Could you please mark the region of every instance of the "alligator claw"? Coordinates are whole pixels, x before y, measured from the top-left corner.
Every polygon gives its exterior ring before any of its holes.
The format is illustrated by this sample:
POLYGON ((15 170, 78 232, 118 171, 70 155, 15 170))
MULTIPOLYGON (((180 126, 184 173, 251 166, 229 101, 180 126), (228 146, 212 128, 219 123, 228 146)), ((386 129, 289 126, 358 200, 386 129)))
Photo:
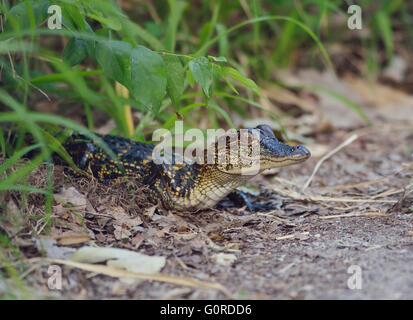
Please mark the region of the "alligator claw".
POLYGON ((233 192, 228 195, 228 198, 236 205, 242 207, 240 206, 246 205, 246 206, 251 213, 254 212, 263 210, 265 208, 262 205, 253 203, 250 201, 245 193, 237 189, 236 188, 233 192))

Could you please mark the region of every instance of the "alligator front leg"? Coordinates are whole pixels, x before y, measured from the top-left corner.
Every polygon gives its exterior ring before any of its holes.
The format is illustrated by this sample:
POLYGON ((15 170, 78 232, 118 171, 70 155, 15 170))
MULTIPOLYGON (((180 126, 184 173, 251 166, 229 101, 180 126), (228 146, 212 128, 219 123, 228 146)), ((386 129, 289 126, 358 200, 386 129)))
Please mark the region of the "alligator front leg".
POLYGON ((228 195, 227 198, 233 202, 236 206, 241 207, 245 205, 251 213, 254 212, 263 211, 267 211, 268 209, 267 207, 258 203, 252 203, 248 198, 245 192, 242 191, 238 189, 236 189, 228 195))

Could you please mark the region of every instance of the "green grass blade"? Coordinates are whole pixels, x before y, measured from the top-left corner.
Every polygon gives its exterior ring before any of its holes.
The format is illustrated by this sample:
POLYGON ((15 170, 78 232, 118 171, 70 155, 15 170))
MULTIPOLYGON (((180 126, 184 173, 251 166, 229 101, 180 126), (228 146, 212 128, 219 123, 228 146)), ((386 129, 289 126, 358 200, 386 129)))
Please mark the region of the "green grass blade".
POLYGON ((263 16, 256 18, 250 19, 238 24, 219 34, 215 37, 209 41, 204 44, 196 53, 196 55, 202 55, 213 45, 221 38, 226 35, 243 27, 250 24, 267 21, 281 20, 288 21, 294 23, 304 30, 314 41, 317 45, 329 68, 335 73, 335 70, 331 60, 325 48, 318 37, 314 33, 311 29, 299 21, 290 17, 284 16, 263 16))

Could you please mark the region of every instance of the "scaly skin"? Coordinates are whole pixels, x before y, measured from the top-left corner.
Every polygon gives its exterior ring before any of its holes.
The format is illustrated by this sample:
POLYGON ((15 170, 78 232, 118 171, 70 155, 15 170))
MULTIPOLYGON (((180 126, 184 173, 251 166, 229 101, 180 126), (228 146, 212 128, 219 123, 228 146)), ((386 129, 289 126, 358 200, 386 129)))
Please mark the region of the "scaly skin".
MULTIPOLYGON (((65 146, 77 166, 83 170, 90 170, 95 177, 102 181, 109 181, 122 177, 133 177, 143 184, 150 187, 152 200, 160 200, 165 208, 186 211, 195 211, 213 207, 223 198, 253 177, 266 169, 284 166, 302 162, 310 157, 310 152, 303 146, 292 147, 277 140, 269 126, 261 125, 254 130, 248 129, 249 139, 247 143, 247 148, 251 157, 257 161, 253 164, 244 162, 241 156, 235 157, 229 152, 231 144, 240 142, 240 130, 235 133, 235 139, 230 140, 227 136, 218 139, 224 139, 224 148, 218 148, 218 141, 212 148, 216 163, 210 164, 195 162, 191 163, 187 162, 179 163, 173 160, 170 164, 166 163, 156 164, 152 154, 155 145, 138 142, 125 138, 108 135, 100 136, 119 159, 113 160, 94 142, 84 136, 79 135, 73 136, 65 146), (217 159, 221 155, 227 160, 220 164, 217 159), (252 150, 260 150, 256 155, 252 150), (255 144, 258 149, 251 148, 255 144)), ((205 150, 205 160, 208 154, 205 150)))

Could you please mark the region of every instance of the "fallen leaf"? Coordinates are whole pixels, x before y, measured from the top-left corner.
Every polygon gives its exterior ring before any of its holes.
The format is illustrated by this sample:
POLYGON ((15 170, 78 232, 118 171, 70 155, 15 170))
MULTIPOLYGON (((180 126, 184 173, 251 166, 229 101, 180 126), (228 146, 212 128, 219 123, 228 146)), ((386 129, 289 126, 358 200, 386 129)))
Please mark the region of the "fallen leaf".
POLYGON ((214 241, 223 241, 224 239, 225 238, 220 235, 215 233, 211 233, 209 236, 210 239, 214 241))
POLYGON ((132 239, 131 242, 134 247, 134 248, 138 249, 142 242, 143 242, 144 238, 141 234, 139 234, 135 235, 132 239))
POLYGON ((192 232, 188 232, 184 233, 175 233, 173 234, 177 239, 181 239, 187 241, 191 240, 197 237, 198 233, 192 232))
POLYGON ((130 239, 128 238, 132 235, 131 232, 127 229, 119 225, 114 225, 115 230, 114 231, 114 235, 116 240, 130 239))
POLYGON ((398 55, 394 55, 391 60, 389 64, 383 71, 383 77, 390 79, 396 82, 400 82, 403 80, 408 67, 408 64, 404 58, 398 55))
POLYGON ((22 215, 18 207, 12 198, 7 203, 5 213, 6 211, 6 216, 2 216, 2 219, 0 219, 0 227, 11 237, 17 234, 20 230, 20 229, 24 224, 24 220, 22 215))
POLYGON ((168 227, 164 227, 163 229, 155 231, 154 234, 158 237, 162 238, 165 237, 166 233, 169 231, 170 227, 170 226, 168 227))
POLYGON ((139 225, 143 223, 140 217, 139 216, 133 217, 132 217, 126 213, 124 209, 121 207, 111 207, 108 211, 108 215, 112 216, 115 221, 114 222, 115 225, 124 226, 129 227, 127 228, 132 228, 139 225))
POLYGON ((78 206, 85 206, 87 205, 87 201, 86 197, 73 187, 69 187, 68 189, 63 188, 61 192, 57 194, 54 194, 55 200, 59 202, 67 202, 77 207, 78 206))
POLYGON ((369 106, 374 107, 380 106, 386 108, 387 113, 389 112, 388 108, 391 107, 392 109, 401 105, 404 105, 411 108, 413 105, 413 97, 396 88, 390 87, 377 82, 372 83, 363 79, 352 76, 348 76, 344 79, 346 83, 350 84, 355 93, 360 95, 363 99, 365 104, 369 106))
POLYGON ((222 265, 230 265, 237 259, 235 255, 234 254, 224 253, 217 253, 210 258, 215 261, 215 263, 222 265))
POLYGON ((83 243, 91 240, 89 236, 85 234, 74 233, 72 232, 68 232, 56 237, 57 243, 59 245, 71 245, 83 243))
MULTIPOLYGON (((113 248, 87 247, 88 246, 78 249, 69 260, 85 263, 97 263, 106 262, 109 267, 124 269, 131 272, 146 274, 152 274, 159 273, 164 266, 167 258, 160 256, 150 256, 124 249, 113 248)), ((121 279, 125 282, 131 283, 131 279, 121 279)))
POLYGON ((145 208, 144 215, 145 215, 149 217, 149 218, 153 218, 152 217, 157 207, 156 205, 154 206, 152 206, 146 209, 145 208))
POLYGON ((60 247, 56 245, 56 240, 52 238, 38 238, 40 239, 35 239, 35 245, 38 250, 45 253, 46 256, 50 258, 61 259, 66 259, 70 257, 75 251, 75 249, 71 248, 64 247, 60 247))

